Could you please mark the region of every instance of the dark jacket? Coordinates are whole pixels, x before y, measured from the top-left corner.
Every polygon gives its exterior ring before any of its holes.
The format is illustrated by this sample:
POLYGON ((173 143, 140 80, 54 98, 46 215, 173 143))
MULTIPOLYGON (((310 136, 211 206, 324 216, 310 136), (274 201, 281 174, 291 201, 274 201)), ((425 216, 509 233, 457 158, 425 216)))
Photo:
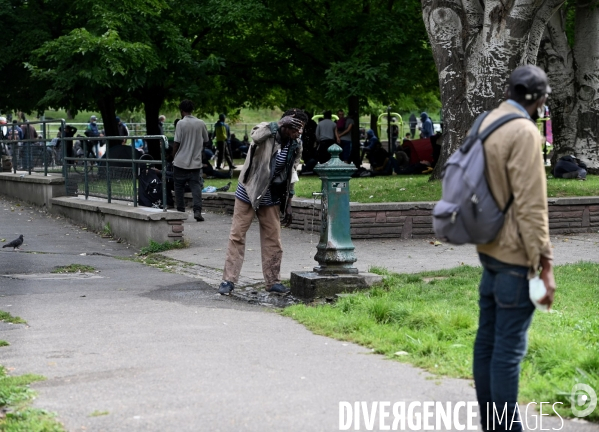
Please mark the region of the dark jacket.
POLYGON ((558 178, 562 178, 564 174, 572 172, 576 172, 580 169, 586 169, 587 167, 584 163, 580 162, 572 156, 567 155, 560 158, 557 163, 554 169, 554 177, 558 178))

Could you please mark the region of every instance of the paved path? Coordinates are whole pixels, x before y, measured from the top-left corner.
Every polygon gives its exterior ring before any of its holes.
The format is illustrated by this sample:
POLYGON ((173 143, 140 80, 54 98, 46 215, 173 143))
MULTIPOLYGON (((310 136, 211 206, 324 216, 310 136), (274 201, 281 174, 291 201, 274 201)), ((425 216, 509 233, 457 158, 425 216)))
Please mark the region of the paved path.
MULTIPOLYGON (((432 239, 424 240, 378 239, 374 240, 354 240, 358 260, 356 264, 360 271, 366 271, 372 266, 378 266, 402 273, 409 273, 450 268, 463 264, 477 266, 479 262, 474 246, 470 245, 457 246, 447 245, 435 246, 430 243, 432 239)), ((224 262, 228 236, 231 224, 231 216, 217 213, 206 213, 204 222, 199 223, 194 221, 191 215, 185 225, 185 237, 192 243, 190 248, 169 251, 166 255, 187 262, 222 269, 224 262)), ((291 271, 300 271, 313 268, 317 264, 314 257, 320 234, 290 229, 282 229, 282 238, 284 250, 282 268, 282 279, 289 279, 291 271)), ((599 232, 569 236, 551 236, 556 264, 572 263, 582 260, 599 262, 599 232)), ((242 271, 242 276, 262 281, 258 222, 254 220, 247 237, 246 258, 242 271)))
MULTIPOLYGON (((134 262, 112 258, 105 254, 128 256, 132 250, 28 208, 19 208, 0 198, 0 238, 25 234, 25 245, 19 254, 0 249, 0 308, 25 318, 29 325, 0 324, 0 338, 12 344, 0 349, 0 363, 16 374, 35 373, 47 376, 47 381, 32 385, 40 393, 34 405, 56 412, 68 431, 338 431, 339 401, 475 401, 474 392, 468 380, 434 379, 416 368, 371 354, 366 348, 314 335, 302 326, 271 311, 216 295, 214 288, 196 279, 160 271, 134 262), (91 278, 44 279, 55 266, 74 263, 91 265, 100 271, 91 278), (108 415, 90 416, 93 412, 107 411, 108 415)), ((599 431, 599 425, 567 422, 564 431, 599 431)), ((545 428, 561 426, 553 417, 543 424, 545 428)), ((216 251, 197 249, 197 260, 216 251)), ((225 230, 226 218, 214 219, 225 230)))

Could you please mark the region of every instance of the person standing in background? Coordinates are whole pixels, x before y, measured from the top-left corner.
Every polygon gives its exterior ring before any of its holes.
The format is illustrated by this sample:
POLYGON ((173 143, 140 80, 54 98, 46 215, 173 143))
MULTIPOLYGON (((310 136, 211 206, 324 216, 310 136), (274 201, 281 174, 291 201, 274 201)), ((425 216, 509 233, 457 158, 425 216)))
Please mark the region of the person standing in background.
POLYGON ((184 200, 185 184, 188 182, 192 193, 194 218, 199 222, 204 221, 202 214, 202 165, 203 143, 209 139, 207 129, 204 122, 192 115, 194 107, 190 100, 183 100, 179 105, 180 112, 182 118, 176 125, 173 147, 174 158, 173 163, 173 171, 176 206, 178 211, 185 212, 185 204, 184 200))
POLYGON ((217 165, 216 169, 221 169, 223 158, 224 158, 228 165, 230 170, 236 169, 232 161, 232 154, 230 146, 230 130, 229 126, 225 122, 225 115, 220 113, 219 119, 214 126, 217 150, 218 152, 217 165))
POLYGON ((434 133, 434 129, 432 121, 426 112, 422 112, 420 117, 422 122, 420 139, 426 139, 432 137, 434 133))
POLYGON ((343 150, 340 156, 340 159, 347 163, 351 163, 352 135, 352 130, 354 123, 353 119, 349 117, 345 117, 343 110, 339 110, 337 114, 339 118, 337 122, 337 134, 339 138, 341 148, 343 150))
POLYGON ((409 122, 410 134, 411 137, 415 137, 416 130, 417 124, 418 126, 418 121, 414 113, 412 113, 409 118, 409 122))

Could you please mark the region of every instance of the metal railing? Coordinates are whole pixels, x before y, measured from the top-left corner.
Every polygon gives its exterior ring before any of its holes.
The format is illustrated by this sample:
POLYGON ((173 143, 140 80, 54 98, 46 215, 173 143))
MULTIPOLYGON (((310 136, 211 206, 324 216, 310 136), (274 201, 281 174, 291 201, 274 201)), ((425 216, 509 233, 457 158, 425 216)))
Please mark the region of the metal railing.
MULTIPOLYGON (((230 132, 235 134, 237 139, 242 140, 244 135, 248 135, 249 136, 252 129, 257 124, 247 123, 232 123, 234 124, 229 124, 230 132)), ((126 123, 130 134, 134 134, 141 135, 146 134, 147 130, 145 123, 126 123)), ((165 136, 173 137, 176 129, 172 123, 167 123, 163 125, 165 136)), ((85 123, 68 121, 67 125, 76 127, 81 134, 83 132, 89 123, 85 123)), ((210 121, 205 121, 208 132, 212 134, 214 131, 214 122, 210 121)), ((58 133, 58 128, 49 128, 48 133, 49 135, 58 133)), ((98 129, 103 129, 104 125, 102 122, 97 122, 98 129)))
POLYGON ((65 123, 64 119, 56 119, 54 120, 48 120, 25 122, 14 122, 10 125, 4 125, 0 127, 5 128, 8 136, 14 136, 17 130, 17 126, 22 130, 24 125, 27 129, 30 125, 41 125, 41 137, 24 139, 0 140, 1 146, 7 150, 12 158, 12 168, 15 174, 19 168, 30 173, 42 170, 47 177, 49 165, 53 166, 57 165, 57 155, 54 149, 48 146, 47 143, 53 141, 53 138, 48 138, 47 130, 49 129, 51 124, 60 124, 62 133, 59 140, 62 140, 65 128, 65 123))
MULTIPOLYGON (((162 210, 167 212, 167 191, 165 150, 168 146, 168 141, 165 135, 141 135, 97 137, 64 137, 64 132, 56 139, 60 144, 60 151, 47 145, 53 138, 45 137, 30 139, 16 139, 0 140, 0 144, 5 145, 13 160, 12 170, 15 174, 19 171, 38 172, 43 169, 43 175, 47 176, 50 168, 55 166, 57 173, 61 173, 65 180, 65 190, 67 195, 83 195, 86 200, 90 197, 105 198, 110 203, 114 200, 133 202, 134 207, 138 207, 138 169, 143 166, 160 165, 162 188, 162 210), (110 141, 124 142, 129 139, 160 140, 161 160, 144 159, 142 154, 133 146, 116 144, 111 147, 110 141), (67 142, 80 142, 82 154, 67 156, 67 142), (97 158, 89 146, 105 142, 106 150, 103 157, 97 158), (110 151, 114 152, 118 147, 122 154, 127 152, 127 158, 110 158, 110 151), (32 157, 35 149, 42 149, 41 156, 32 157), (88 157, 91 153, 95 157, 88 157)), ((64 120, 50 120, 37 122, 25 122, 21 124, 43 124, 53 122, 61 122, 64 131, 64 120)), ((16 125, 7 126, 7 129, 16 130, 16 125)))
POLYGON ((106 199, 109 204, 114 199, 122 201, 133 201, 134 208, 138 206, 138 191, 137 187, 138 173, 138 167, 142 165, 161 165, 162 197, 162 211, 167 212, 167 195, 166 162, 165 150, 168 145, 167 137, 163 135, 133 135, 129 136, 87 137, 77 137, 63 138, 64 141, 82 141, 83 156, 66 156, 66 146, 63 147, 63 153, 65 185, 67 195, 73 195, 73 185, 76 183, 75 194, 81 193, 80 189, 83 185, 83 194, 86 200, 91 196, 106 199), (110 146, 110 141, 124 141, 128 139, 160 140, 161 160, 135 158, 140 153, 132 146, 122 145, 124 149, 130 150, 131 157, 126 159, 122 158, 110 158, 110 152, 121 145, 110 146), (101 158, 93 157, 87 157, 90 152, 89 146, 90 142, 97 142, 106 141, 106 152, 101 158), (131 195, 126 192, 127 182, 131 182, 131 195), (79 173, 75 167, 82 163, 83 172, 79 173), (119 191, 115 193, 115 183, 119 185, 119 191), (72 166, 74 173, 70 172, 72 166))

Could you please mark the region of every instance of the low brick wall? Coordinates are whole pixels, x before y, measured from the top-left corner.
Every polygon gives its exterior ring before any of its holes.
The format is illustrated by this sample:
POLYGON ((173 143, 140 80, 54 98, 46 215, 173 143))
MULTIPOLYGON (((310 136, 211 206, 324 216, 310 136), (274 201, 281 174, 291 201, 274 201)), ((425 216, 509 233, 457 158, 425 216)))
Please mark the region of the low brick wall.
POLYGON ((551 198, 548 200, 549 206, 549 216, 550 230, 552 234, 580 233, 589 232, 599 232, 599 197, 579 197, 577 198, 551 198))
MULTIPOLYGON (((350 214, 351 234, 353 239, 368 238, 400 238, 404 239, 425 238, 434 238, 431 213, 435 202, 409 202, 407 203, 375 203, 371 204, 355 203, 350 203, 350 214)), ((577 197, 573 198, 549 198, 549 217, 551 234, 560 234, 590 232, 599 232, 599 197, 577 197)), ((293 222, 290 228, 320 233, 320 202, 299 198, 293 200, 293 222)), ((226 193, 203 194, 203 207, 208 211, 232 214, 234 205, 234 193, 226 193)))

